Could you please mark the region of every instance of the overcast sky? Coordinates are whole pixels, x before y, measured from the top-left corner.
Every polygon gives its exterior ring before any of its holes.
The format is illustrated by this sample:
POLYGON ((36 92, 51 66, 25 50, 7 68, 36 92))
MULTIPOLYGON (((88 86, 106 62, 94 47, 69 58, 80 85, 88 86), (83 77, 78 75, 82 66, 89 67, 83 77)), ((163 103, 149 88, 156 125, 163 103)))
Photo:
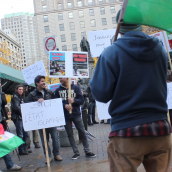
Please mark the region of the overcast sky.
POLYGON ((0 19, 4 17, 4 14, 7 14, 19 12, 27 12, 34 13, 33 0, 0 0, 0 19))

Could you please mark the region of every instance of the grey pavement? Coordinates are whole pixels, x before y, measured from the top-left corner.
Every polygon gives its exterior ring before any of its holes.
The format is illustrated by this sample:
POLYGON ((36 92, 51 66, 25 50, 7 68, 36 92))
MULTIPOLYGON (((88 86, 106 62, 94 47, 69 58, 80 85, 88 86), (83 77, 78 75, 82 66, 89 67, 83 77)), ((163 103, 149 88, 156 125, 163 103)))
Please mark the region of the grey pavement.
MULTIPOLYGON (((88 131, 97 137, 99 139, 94 139, 93 141, 89 141, 90 148, 93 153, 97 154, 97 158, 89 158, 85 157, 85 156, 82 144, 78 144, 78 148, 80 152, 80 158, 76 160, 71 160, 72 155, 73 157, 73 152, 71 148, 72 147, 60 147, 60 153, 63 159, 64 160, 60 162, 54 161, 51 163, 51 167, 49 170, 46 166, 45 161, 46 160, 43 154, 43 152, 42 148, 36 149, 32 142, 31 148, 33 152, 33 153, 24 156, 20 156, 21 160, 19 161, 17 156, 16 153, 11 153, 12 160, 18 165, 22 166, 24 168, 20 171, 23 172, 61 172, 59 171, 66 172, 104 172, 109 171, 108 157, 107 153, 108 137, 110 130, 110 125, 106 124, 95 124, 94 126, 88 127, 88 131)), ((3 159, 0 159, 0 170, 2 170, 6 172, 6 167, 4 162, 3 159)), ((13 121, 9 121, 9 125, 12 133, 15 133, 15 128, 12 122, 13 121)), ((145 172, 144 168, 142 165, 138 168, 138 172, 145 172)), ((51 143, 50 146, 52 148, 51 143)))

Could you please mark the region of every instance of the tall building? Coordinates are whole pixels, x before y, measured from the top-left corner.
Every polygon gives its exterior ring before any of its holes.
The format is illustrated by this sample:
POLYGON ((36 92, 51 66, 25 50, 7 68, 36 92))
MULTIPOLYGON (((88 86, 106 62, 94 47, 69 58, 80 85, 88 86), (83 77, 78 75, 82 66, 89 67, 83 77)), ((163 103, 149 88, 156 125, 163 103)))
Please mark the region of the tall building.
POLYGON ((1 26, 2 30, 11 29, 12 32, 16 32, 14 33, 16 34, 18 43, 21 45, 21 53, 24 58, 23 63, 23 68, 32 64, 38 61, 39 60, 38 55, 38 50, 37 39, 35 22, 34 15, 32 14, 21 12, 20 13, 6 14, 2 20, 1 21, 1 26))
POLYGON ((17 35, 10 29, 7 29, 3 30, 4 33, 10 37, 15 41, 17 42, 17 35))
POLYGON ((107 29, 111 29, 116 28, 116 15, 118 11, 121 7, 123 0, 34 0, 35 19, 37 28, 38 42, 39 50, 41 58, 47 59, 47 55, 44 54, 43 38, 51 36, 55 34, 58 39, 58 45, 59 50, 70 51, 80 51, 80 42, 83 37, 86 37, 88 40, 88 31, 93 31, 107 29))
POLYGON ((22 69, 22 61, 26 59, 22 59, 20 51, 20 47, 21 48, 19 44, 14 40, 2 31, 0 29, 0 59, 1 63, 2 63, 6 65, 13 68, 21 71, 22 69), (5 59, 9 62, 6 62, 4 63, 4 60, 2 59, 5 59))

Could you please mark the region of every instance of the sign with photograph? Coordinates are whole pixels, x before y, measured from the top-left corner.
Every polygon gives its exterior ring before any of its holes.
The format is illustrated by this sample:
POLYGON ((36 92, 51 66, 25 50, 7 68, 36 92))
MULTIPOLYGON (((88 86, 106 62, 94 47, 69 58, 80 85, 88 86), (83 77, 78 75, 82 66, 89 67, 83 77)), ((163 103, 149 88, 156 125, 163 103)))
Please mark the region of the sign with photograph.
POLYGON ((88 53, 86 52, 81 52, 63 51, 54 51, 49 53, 49 77, 54 77, 52 78, 58 77, 58 78, 63 77, 67 77, 74 78, 72 77, 79 78, 89 78, 89 74, 88 53))
POLYGON ((21 104, 22 117, 24 129, 26 131, 41 129, 46 128, 55 127, 63 125, 65 125, 65 120, 63 108, 62 100, 60 97, 59 99, 55 99, 45 100, 41 103, 37 102, 27 103, 21 104), (58 109, 58 114, 57 112, 58 109))
POLYGON ((97 111, 99 120, 109 119, 112 117, 110 116, 108 111, 109 107, 111 101, 110 101, 107 103, 103 103, 96 101, 97 111))
MULTIPOLYGON (((116 29, 110 29, 108 30, 104 30, 92 31, 88 32, 89 41, 91 53, 92 57, 99 57, 102 52, 106 47, 110 46, 113 42, 114 36, 116 32, 116 29)), ((120 38, 120 36, 118 33, 118 38, 120 38)))
POLYGON ((56 89, 60 87, 60 83, 58 83, 54 84, 48 85, 48 87, 50 90, 54 92, 56 89))
POLYGON ((23 75, 26 83, 30 84, 34 83, 34 80, 36 76, 40 75, 47 76, 47 74, 42 60, 22 70, 23 75))

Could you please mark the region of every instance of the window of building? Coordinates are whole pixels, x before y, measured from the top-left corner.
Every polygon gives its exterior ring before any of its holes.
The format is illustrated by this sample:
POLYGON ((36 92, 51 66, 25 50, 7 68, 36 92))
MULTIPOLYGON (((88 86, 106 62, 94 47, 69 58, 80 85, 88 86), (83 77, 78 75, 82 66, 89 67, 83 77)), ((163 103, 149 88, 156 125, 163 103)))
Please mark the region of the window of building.
POLYGON ((0 42, 2 42, 2 37, 0 37, 0 42))
POLYGON ((65 45, 62 46, 62 51, 67 51, 67 46, 65 45))
POLYGON ((73 18, 73 14, 74 13, 70 12, 67 14, 69 15, 69 19, 73 18))
POLYGON ((63 20, 63 14, 61 13, 58 14, 58 19, 61 20, 63 20))
POLYGON ((96 22, 95 19, 92 19, 91 22, 91 26, 94 27, 96 26, 96 22))
POLYGON ((88 0, 88 5, 91 6, 93 5, 93 0, 88 0))
POLYGON ((46 16, 43 16, 44 22, 48 22, 48 15, 44 15, 46 16))
POLYGON ((82 1, 79 0, 78 3, 78 7, 82 7, 82 1))
POLYGON ((86 32, 81 32, 81 38, 85 37, 86 39, 86 32))
POLYGON ((72 41, 76 40, 76 34, 75 33, 71 33, 71 39, 72 41))
POLYGON ((72 8, 72 3, 70 2, 67 3, 68 8, 72 8))
POLYGON ((115 8, 116 7, 112 6, 109 8, 111 9, 111 13, 115 13, 115 8))
POLYGON ((99 4, 103 4, 103 0, 99 0, 99 4))
POLYGON ((116 24, 116 17, 112 17, 112 23, 115 24, 116 24))
POLYGON ((79 12, 79 17, 81 17, 79 18, 84 17, 84 13, 81 9, 79 12))
POLYGON ((49 33, 50 32, 49 27, 50 26, 44 26, 45 32, 45 33, 49 33))
POLYGON ((102 25, 107 25, 107 23, 106 18, 102 18, 102 25))
POLYGON ((105 8, 103 7, 104 8, 100 8, 100 11, 101 15, 105 14, 105 8))
POLYGON ((89 9, 90 16, 94 16, 94 9, 89 9))
POLYGON ((42 6, 43 10, 43 11, 47 11, 47 6, 45 5, 42 6))
POLYGON ((70 26, 70 30, 74 30, 75 29, 75 25, 74 22, 70 22, 69 24, 70 26))
POLYGON ((80 21, 80 28, 85 28, 85 22, 84 21, 80 21))
POLYGON ((72 44, 73 51, 77 51, 77 44, 72 44))
POLYGON ((64 31, 64 24, 59 24, 60 31, 64 31))
POLYGON ((65 34, 64 34, 62 35, 61 36, 61 42, 66 42, 65 34))
POLYGON ((58 10, 61 10, 62 8, 62 4, 58 4, 58 10))

